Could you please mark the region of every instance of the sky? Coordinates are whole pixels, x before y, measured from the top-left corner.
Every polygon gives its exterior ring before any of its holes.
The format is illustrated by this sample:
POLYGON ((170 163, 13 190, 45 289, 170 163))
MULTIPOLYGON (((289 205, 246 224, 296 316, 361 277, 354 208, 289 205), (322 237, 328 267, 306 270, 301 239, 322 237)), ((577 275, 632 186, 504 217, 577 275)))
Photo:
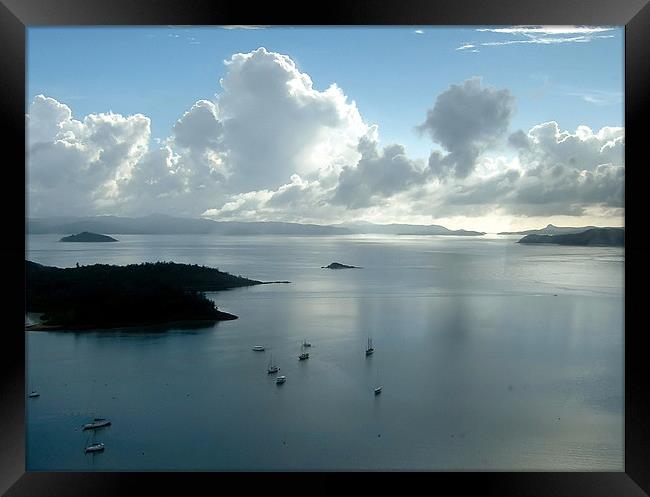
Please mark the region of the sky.
POLYGON ((26 110, 27 130, 27 206, 30 217, 81 215, 143 215, 159 213, 224 220, 257 220, 329 223, 364 220, 385 223, 443 224, 448 227, 494 231, 557 225, 623 225, 624 181, 624 30, 620 27, 569 26, 363 27, 166 26, 121 28, 28 27, 26 110))

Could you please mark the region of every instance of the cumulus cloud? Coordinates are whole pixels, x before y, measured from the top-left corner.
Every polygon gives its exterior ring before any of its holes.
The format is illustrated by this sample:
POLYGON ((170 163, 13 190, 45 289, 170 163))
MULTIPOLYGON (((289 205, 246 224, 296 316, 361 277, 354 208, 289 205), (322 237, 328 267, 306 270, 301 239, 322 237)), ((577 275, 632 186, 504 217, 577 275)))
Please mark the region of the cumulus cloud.
POLYGON ((462 178, 468 176, 474 168, 478 157, 506 133, 514 110, 514 98, 509 90, 483 86, 480 78, 472 78, 461 84, 455 84, 439 95, 433 108, 428 110, 426 121, 417 128, 421 131, 428 133, 432 139, 450 152, 444 157, 438 152, 433 153, 429 161, 430 166, 441 178, 453 172, 456 177, 462 178))
MULTIPOLYGON (((119 214, 149 207, 162 196, 175 199, 177 213, 199 215, 206 207, 199 202, 216 203, 234 192, 254 191, 283 186, 292 175, 321 177, 324 170, 336 170, 358 159, 357 142, 368 130, 355 104, 334 83, 322 91, 317 90, 309 76, 299 70, 293 60, 284 55, 260 48, 247 54, 237 53, 225 62, 226 72, 216 101, 199 100, 175 122, 169 137, 150 150, 150 120, 140 114, 126 117, 116 114, 90 114, 80 121, 73 119, 71 110, 67 105, 41 95, 31 104, 27 117, 31 212, 49 211, 45 206, 59 196, 61 200, 56 202, 58 213, 96 213, 104 209, 119 214), (74 191, 75 207, 63 207, 74 191)), ((158 211, 170 206, 162 204, 158 211)))
POLYGON ((95 212, 95 202, 109 201, 117 196, 117 184, 130 176, 137 163, 147 151, 150 134, 150 119, 140 114, 125 117, 119 114, 110 113, 90 114, 80 121, 72 118, 72 113, 69 107, 53 99, 39 94, 30 105, 28 119, 28 206, 33 210, 59 214, 77 214, 81 212, 95 212))
POLYGON ((594 170, 596 166, 609 163, 619 165, 623 165, 624 155, 624 129, 620 127, 604 127, 595 133, 588 126, 578 126, 574 133, 566 131, 561 131, 557 122, 553 121, 537 125, 530 129, 527 134, 519 131, 509 136, 509 142, 518 149, 521 161, 525 167, 550 166, 560 165, 580 169, 594 170))
POLYGON ((172 129, 172 136, 166 140, 167 146, 176 151, 179 156, 179 165, 186 176, 191 188, 196 189, 215 188, 225 182, 230 173, 230 169, 227 160, 227 154, 224 150, 223 141, 223 125, 219 119, 217 106, 212 102, 204 100, 199 100, 177 120, 172 129))
POLYGON ((31 104, 27 118, 27 140, 30 145, 38 143, 52 142, 63 129, 63 126, 69 126, 72 122, 71 118, 72 114, 71 110, 67 105, 63 104, 52 98, 46 97, 43 95, 37 95, 31 104))
POLYGON ((275 219, 279 216, 295 221, 316 221, 326 219, 334 221, 353 216, 351 212, 361 209, 368 211, 380 206, 388 205, 399 196, 427 182, 432 174, 426 165, 409 158, 403 146, 395 143, 379 149, 377 127, 372 125, 366 135, 360 138, 357 147, 360 159, 353 164, 343 166, 340 171, 335 168, 324 168, 310 181, 296 174, 291 176, 291 181, 274 190, 270 189, 257 190, 233 195, 219 207, 206 210, 202 215, 222 219, 275 219))
POLYGON ((593 171, 581 170, 559 166, 548 168, 539 168, 525 172, 515 169, 509 169, 491 177, 472 180, 454 185, 441 198, 438 214, 468 214, 484 212, 486 208, 501 210, 505 214, 524 216, 543 216, 560 215, 577 216, 585 214, 587 210, 596 206, 614 211, 622 209, 624 198, 624 170, 623 166, 601 165, 593 171))
POLYGON ((235 194, 225 201, 220 207, 207 209, 202 214, 203 216, 221 220, 287 221, 292 222, 338 222, 344 215, 344 208, 329 205, 327 201, 327 190, 318 180, 308 181, 294 173, 288 183, 282 185, 275 190, 266 189, 235 194))
POLYGON ((205 150, 211 148, 215 149, 219 148, 219 142, 222 132, 222 125, 217 117, 218 113, 215 104, 209 101, 203 100, 199 100, 173 125, 173 134, 176 144, 183 147, 201 150, 205 150))
POLYGON ((186 214, 182 206, 201 201, 201 190, 192 187, 191 181, 193 173, 188 167, 182 156, 176 153, 168 144, 161 147, 152 149, 146 152, 134 168, 130 177, 118 182, 119 197, 111 206, 111 212, 134 214, 151 213, 186 214))
POLYGON ((155 212, 229 220, 264 220, 326 223, 362 219, 384 222, 408 221, 429 222, 445 216, 484 216, 486 211, 529 216, 562 214, 579 215, 596 208, 621 212, 624 198, 624 129, 609 126, 595 131, 583 125, 572 131, 563 131, 555 121, 507 134, 515 103, 510 91, 485 86, 478 77, 453 85, 439 95, 419 129, 441 147, 431 152, 427 161, 410 157, 402 144, 381 145, 378 125, 366 125, 356 106, 336 84, 320 91, 289 57, 260 48, 245 54, 235 54, 228 60, 220 91, 214 100, 199 100, 180 116, 164 140, 151 141, 150 119, 140 114, 125 116, 109 112, 76 117, 66 104, 39 94, 30 105, 27 116, 28 206, 30 216, 113 214, 143 215, 155 212), (517 156, 504 157, 506 148, 517 156))
POLYGON ((510 142, 518 149, 520 162, 524 172, 516 189, 509 201, 525 213, 564 213, 576 215, 582 214, 587 206, 595 204, 605 207, 621 209, 624 204, 624 129, 620 127, 604 127, 595 132, 586 126, 578 126, 575 132, 561 131, 557 122, 547 122, 533 127, 526 135, 520 131, 510 136, 510 142))
POLYGON ((311 78, 305 73, 300 72, 293 60, 287 56, 260 48, 252 52, 235 54, 226 62, 228 74, 220 81, 223 91, 218 97, 219 114, 223 124, 224 140, 233 175, 229 180, 233 188, 241 190, 262 188, 270 185, 280 185, 292 174, 306 175, 330 164, 345 163, 355 160, 357 155, 355 148, 359 138, 366 133, 367 128, 354 102, 349 102, 342 90, 334 84, 322 91, 315 89, 311 78))
POLYGON ((510 204, 510 210, 524 215, 552 215, 556 214, 575 215, 582 215, 588 206, 595 205, 612 208, 622 208, 624 200, 624 166, 604 164, 592 171, 573 168, 557 165, 551 167, 541 166, 525 173, 521 178, 512 195, 504 200, 503 204, 510 204))
POLYGON ((471 210, 478 206, 493 205, 511 214, 531 216, 568 215, 574 216, 581 215, 594 206, 611 210, 621 210, 624 205, 624 129, 617 127, 605 127, 596 132, 585 126, 580 126, 573 132, 561 131, 557 122, 548 122, 533 127, 526 133, 520 130, 510 135, 508 142, 518 150, 518 159, 513 163, 502 162, 500 166, 494 167, 485 175, 471 177, 461 183, 457 182, 449 186, 443 201, 446 206, 461 210, 471 210))

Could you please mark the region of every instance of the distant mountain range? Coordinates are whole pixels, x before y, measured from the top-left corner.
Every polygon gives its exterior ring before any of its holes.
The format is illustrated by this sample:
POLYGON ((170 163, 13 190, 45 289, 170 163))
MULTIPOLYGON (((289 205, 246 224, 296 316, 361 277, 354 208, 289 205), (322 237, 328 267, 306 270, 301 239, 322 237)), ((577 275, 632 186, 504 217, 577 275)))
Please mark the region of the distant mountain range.
POLYGON ((231 235, 336 235, 359 234, 444 235, 479 236, 484 232, 460 230, 450 230, 440 225, 423 225, 358 223, 327 225, 275 222, 249 222, 217 221, 193 218, 182 218, 158 214, 135 218, 111 216, 34 218, 28 219, 26 225, 26 232, 33 234, 67 234, 85 232, 112 234, 208 234, 231 235))
POLYGON ((550 235, 567 234, 580 233, 590 229, 601 229, 595 226, 573 227, 559 227, 549 224, 545 228, 539 229, 534 229, 522 231, 512 232, 499 232, 498 235, 527 235, 531 234, 544 235, 550 235))
POLYGON ((76 233, 85 231, 110 234, 210 234, 233 235, 280 234, 289 235, 332 235, 349 234, 347 230, 335 227, 306 224, 274 222, 219 222, 207 219, 193 218, 182 218, 157 214, 147 216, 131 218, 127 217, 105 216, 74 218, 36 218, 27 220, 27 232, 34 234, 53 233, 61 234, 76 233))
POLYGON ((577 233, 546 235, 530 234, 523 237, 518 243, 527 244, 552 244, 567 245, 590 246, 624 246, 624 228, 596 228, 577 233))
POLYGON ((341 227, 350 230, 351 233, 360 234, 382 234, 405 235, 444 235, 467 236, 478 236, 485 235, 485 232, 472 231, 462 230, 452 230, 440 225, 423 225, 401 224, 377 224, 364 222, 358 223, 344 223, 333 226, 341 227))

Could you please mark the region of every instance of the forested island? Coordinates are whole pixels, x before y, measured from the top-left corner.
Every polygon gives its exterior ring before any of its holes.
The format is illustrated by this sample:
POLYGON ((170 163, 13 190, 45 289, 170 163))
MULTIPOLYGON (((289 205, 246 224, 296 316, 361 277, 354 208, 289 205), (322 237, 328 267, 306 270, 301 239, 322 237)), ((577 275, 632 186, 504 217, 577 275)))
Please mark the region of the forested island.
POLYGON ((63 237, 58 241, 63 242, 117 242, 118 240, 112 237, 105 235, 89 232, 82 232, 80 233, 63 237))
POLYGON ((624 228, 598 228, 594 229, 589 229, 580 233, 565 234, 547 235, 530 234, 523 237, 518 243, 527 244, 554 244, 565 245, 588 246, 624 246, 624 228))
POLYGON ((263 284, 263 282, 229 274, 209 267, 168 262, 145 263, 122 266, 99 264, 69 268, 52 267, 26 261, 26 311, 43 313, 40 324, 29 329, 76 329, 109 328, 177 322, 214 321, 236 319, 234 315, 220 311, 213 302, 202 293, 263 284))

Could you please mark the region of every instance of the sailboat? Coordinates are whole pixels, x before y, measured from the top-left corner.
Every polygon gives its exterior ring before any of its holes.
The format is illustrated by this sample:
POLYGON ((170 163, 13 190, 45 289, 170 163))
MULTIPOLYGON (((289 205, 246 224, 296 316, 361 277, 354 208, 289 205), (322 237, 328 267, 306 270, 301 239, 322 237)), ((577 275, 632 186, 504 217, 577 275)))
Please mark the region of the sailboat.
MULTIPOLYGON (((35 398, 40 396, 40 393, 36 390, 33 388, 32 388, 31 392, 28 395, 29 398, 35 398)), ((34 381, 29 381, 30 385, 33 387, 34 383, 32 382, 34 381)))
POLYGON ((105 447, 104 443, 98 442, 94 442, 86 447, 85 449, 85 453, 92 452, 97 452, 102 451, 106 448, 105 447))
POLYGON ((112 425, 110 420, 103 418, 94 418, 93 422, 82 425, 82 431, 94 429, 112 425))
POLYGON ((300 361, 305 360, 309 358, 309 353, 304 352, 299 355, 299 359, 300 361))
POLYGON ((272 355, 267 369, 267 373, 270 374, 272 374, 277 373, 280 369, 278 365, 274 364, 273 360, 273 356, 272 355))
POLYGON ((365 350, 365 355, 368 356, 372 355, 374 352, 374 348, 372 344, 372 339, 368 338, 368 343, 366 351, 365 350))
MULTIPOLYGON (((91 412, 93 416, 93 420, 90 422, 82 425, 82 431, 92 430, 91 433, 94 434, 94 430, 108 426, 112 424, 109 419, 105 418, 96 417, 94 407, 91 412)), ((89 399, 94 399, 94 386, 97 380, 93 379, 91 385, 89 399)), ((91 403, 89 400, 89 408, 91 403)), ((100 450, 99 448, 95 450, 100 450)))
POLYGON ((311 343, 309 341, 308 343, 306 339, 303 342, 303 347, 311 347, 311 343))
POLYGON ((380 385, 379 380, 379 373, 377 370, 377 378, 376 385, 379 385, 374 388, 374 393, 375 395, 379 395, 381 393, 382 389, 382 385, 380 385))
POLYGON ((90 436, 86 440, 85 448, 83 453, 89 453, 100 452, 104 451, 105 447, 105 443, 95 441, 94 436, 95 432, 93 431, 90 436))

